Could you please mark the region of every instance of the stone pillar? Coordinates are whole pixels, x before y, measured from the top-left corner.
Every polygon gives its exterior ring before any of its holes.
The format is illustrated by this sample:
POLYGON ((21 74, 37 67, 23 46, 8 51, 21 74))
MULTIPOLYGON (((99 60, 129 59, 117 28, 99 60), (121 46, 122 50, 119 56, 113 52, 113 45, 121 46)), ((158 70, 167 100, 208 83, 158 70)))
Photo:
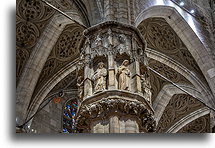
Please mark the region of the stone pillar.
POLYGON ((105 0, 104 3, 104 17, 106 21, 114 20, 114 16, 113 5, 113 0, 105 0))
POLYGON ((153 117, 154 112, 151 105, 142 94, 140 75, 140 63, 144 64, 140 53, 144 53, 144 48, 137 49, 136 47, 145 47, 145 42, 138 32, 134 27, 115 22, 109 21, 90 28, 84 31, 87 40, 81 48, 85 62, 79 66, 84 68, 84 72, 77 72, 83 74, 85 79, 84 84, 84 98, 80 105, 76 118, 76 127, 78 132, 109 133, 128 133, 153 132, 155 129, 155 121, 153 117))
POLYGON ((125 133, 139 133, 139 127, 135 120, 128 119, 125 123, 125 133))
POLYGON ((120 133, 120 129, 119 120, 117 116, 114 116, 110 118, 110 133, 120 133))
POLYGON ((134 92, 137 93, 142 94, 141 80, 140 75, 140 69, 139 68, 140 66, 138 61, 134 61, 132 65, 133 74, 132 78, 133 80, 132 87, 134 92))
POLYGON ((116 89, 115 77, 115 73, 114 62, 113 55, 109 55, 108 58, 108 76, 109 74, 108 81, 108 89, 111 90, 116 89))

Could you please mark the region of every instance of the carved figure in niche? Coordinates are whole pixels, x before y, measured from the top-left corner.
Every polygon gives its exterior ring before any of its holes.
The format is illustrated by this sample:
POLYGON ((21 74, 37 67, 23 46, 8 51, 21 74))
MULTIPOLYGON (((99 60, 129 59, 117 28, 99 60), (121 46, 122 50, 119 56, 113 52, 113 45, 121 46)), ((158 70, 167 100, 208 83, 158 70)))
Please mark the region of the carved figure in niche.
POLYGON ((82 101, 84 93, 84 83, 83 76, 79 76, 77 79, 78 95, 81 102, 82 101))
POLYGON ((107 71, 105 67, 103 66, 105 66, 103 62, 100 62, 98 65, 98 67, 93 76, 94 84, 95 84, 94 87, 95 92, 97 92, 102 91, 106 89, 106 83, 107 71))
POLYGON ((143 95, 145 99, 151 103, 151 99, 152 95, 151 88, 150 78, 148 70, 147 70, 144 75, 141 75, 142 83, 143 91, 143 95))
POLYGON ((119 44, 117 47, 118 52, 121 54, 124 54, 122 53, 126 52, 126 44, 125 46, 126 42, 126 36, 123 34, 121 34, 121 36, 120 34, 118 38, 119 44))
POLYGON ((110 28, 108 30, 108 39, 107 37, 108 41, 108 45, 110 46, 113 46, 113 41, 112 32, 110 28))
POLYGON ((100 36, 98 34, 95 41, 95 45, 97 46, 101 46, 102 44, 102 40, 100 36))
POLYGON ((130 75, 131 75, 130 71, 127 66, 128 66, 129 62, 128 60, 124 60, 122 64, 118 69, 119 79, 119 89, 122 90, 128 90, 128 91, 130 90, 129 86, 130 80, 130 75))

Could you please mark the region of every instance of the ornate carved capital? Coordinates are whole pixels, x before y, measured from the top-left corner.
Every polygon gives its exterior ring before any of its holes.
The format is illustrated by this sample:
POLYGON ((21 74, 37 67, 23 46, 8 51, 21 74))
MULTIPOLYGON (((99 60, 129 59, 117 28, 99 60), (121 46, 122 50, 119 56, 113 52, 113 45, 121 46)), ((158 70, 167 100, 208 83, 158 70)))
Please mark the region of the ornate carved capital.
POLYGON ((81 131, 82 129, 86 129, 90 130, 90 123, 95 120, 102 120, 103 118, 107 118, 114 114, 117 114, 121 116, 128 116, 128 115, 133 117, 136 118, 140 131, 147 132, 154 132, 155 130, 155 121, 153 117, 153 112, 152 112, 148 109, 146 105, 139 101, 133 101, 122 99, 112 99, 104 98, 100 100, 80 107, 79 112, 76 119, 77 123, 77 130, 81 131))

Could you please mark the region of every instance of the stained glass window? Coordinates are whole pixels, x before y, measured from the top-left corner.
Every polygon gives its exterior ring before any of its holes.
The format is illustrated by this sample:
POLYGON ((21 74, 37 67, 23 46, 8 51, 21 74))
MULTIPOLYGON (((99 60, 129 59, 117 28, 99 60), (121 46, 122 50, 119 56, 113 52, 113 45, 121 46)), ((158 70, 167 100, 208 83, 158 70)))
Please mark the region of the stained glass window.
POLYGON ((63 133, 75 133, 75 118, 77 110, 78 107, 77 102, 75 99, 73 99, 69 101, 65 104, 64 108, 63 117, 63 133))

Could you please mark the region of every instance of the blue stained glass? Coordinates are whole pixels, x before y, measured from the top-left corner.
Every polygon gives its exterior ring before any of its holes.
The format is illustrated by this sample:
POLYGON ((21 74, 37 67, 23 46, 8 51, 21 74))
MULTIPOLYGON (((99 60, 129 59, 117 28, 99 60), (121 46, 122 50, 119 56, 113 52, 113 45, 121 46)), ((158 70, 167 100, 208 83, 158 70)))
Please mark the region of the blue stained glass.
POLYGON ((74 133, 75 131, 75 118, 78 106, 77 105, 77 101, 75 100, 71 100, 67 102, 64 108, 63 125, 63 133, 74 133))

